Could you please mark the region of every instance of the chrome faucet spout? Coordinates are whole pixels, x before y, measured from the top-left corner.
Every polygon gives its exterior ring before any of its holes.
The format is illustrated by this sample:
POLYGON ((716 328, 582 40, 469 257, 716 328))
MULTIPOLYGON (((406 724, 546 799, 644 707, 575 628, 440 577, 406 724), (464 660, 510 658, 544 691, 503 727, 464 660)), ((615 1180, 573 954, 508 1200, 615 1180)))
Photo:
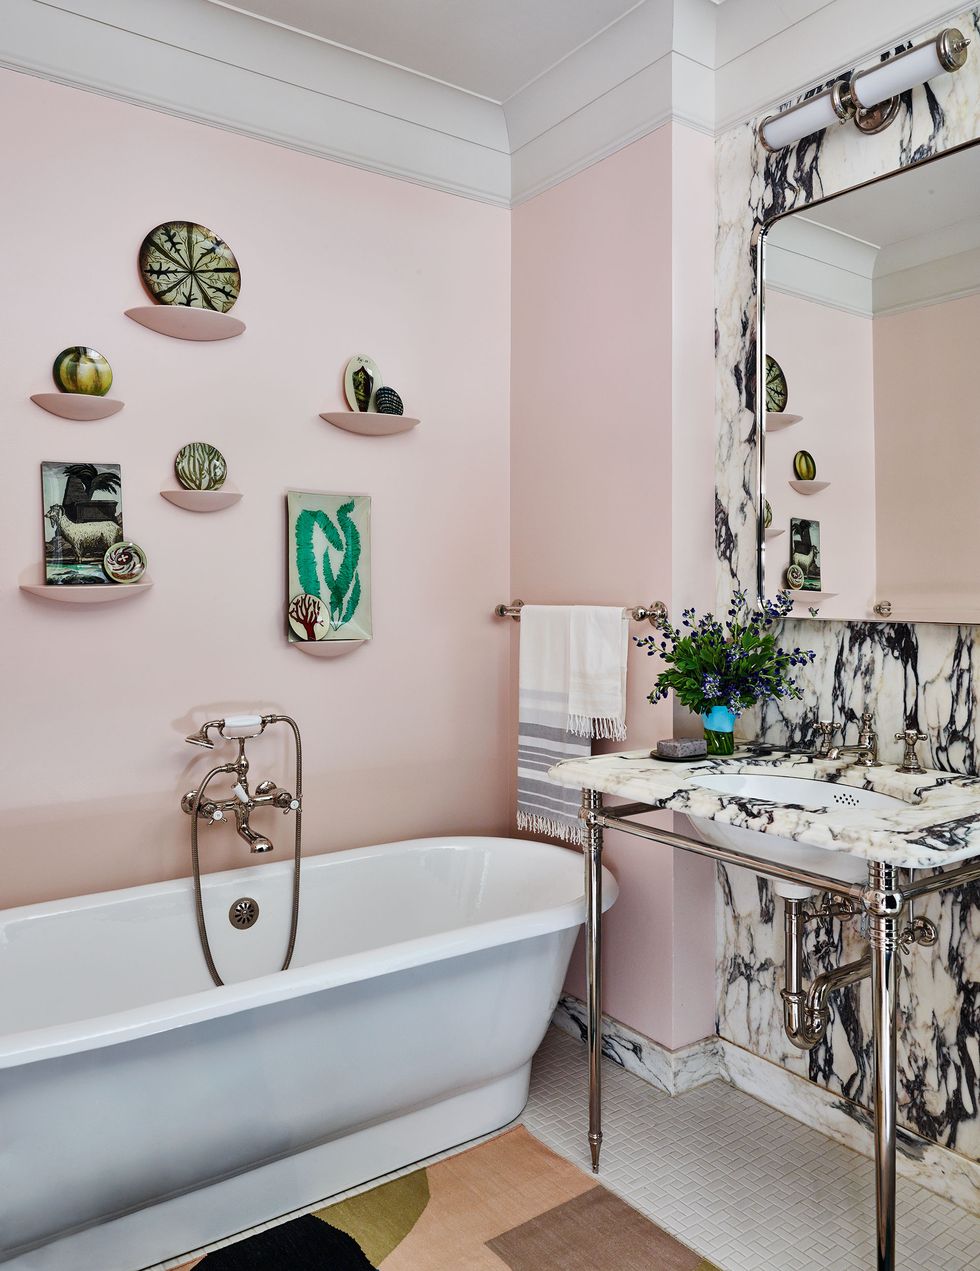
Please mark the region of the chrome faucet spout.
POLYGON ((237 834, 248 843, 252 853, 262 853, 274 850, 272 842, 267 838, 257 833, 251 829, 246 819, 242 819, 237 828, 237 834))

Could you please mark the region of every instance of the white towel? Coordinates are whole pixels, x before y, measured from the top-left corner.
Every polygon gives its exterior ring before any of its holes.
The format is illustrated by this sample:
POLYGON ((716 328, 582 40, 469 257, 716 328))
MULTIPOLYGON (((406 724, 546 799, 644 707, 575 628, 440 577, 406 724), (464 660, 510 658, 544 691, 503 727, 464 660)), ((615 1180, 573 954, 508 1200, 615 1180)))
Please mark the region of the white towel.
POLYGON ((580 793, 549 780, 548 770, 560 761, 589 755, 591 737, 625 737, 625 684, 628 626, 622 610, 550 606, 523 606, 521 615, 519 692, 518 795, 518 825, 522 830, 544 834, 578 844, 584 843, 584 827, 579 817, 580 793))
POLYGON ((569 730, 578 736, 619 740, 626 739, 626 681, 629 640, 628 619, 623 608, 575 606, 571 610, 569 669, 569 730))

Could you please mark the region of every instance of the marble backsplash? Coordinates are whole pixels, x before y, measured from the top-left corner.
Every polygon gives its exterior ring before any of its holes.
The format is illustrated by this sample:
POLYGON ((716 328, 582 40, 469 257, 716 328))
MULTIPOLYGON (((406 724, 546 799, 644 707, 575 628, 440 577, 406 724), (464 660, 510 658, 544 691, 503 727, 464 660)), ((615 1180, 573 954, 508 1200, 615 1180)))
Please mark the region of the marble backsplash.
MULTIPOLYGON (((963 69, 904 96, 897 123, 878 136, 864 136, 851 126, 820 134, 772 156, 757 144, 754 124, 739 125, 718 140, 717 327, 719 437, 716 484, 716 544, 719 560, 719 606, 737 585, 753 590, 756 567, 756 249, 761 225, 773 215, 914 163, 980 137, 980 59, 974 54, 963 69)), ((803 682, 804 700, 766 708, 757 722, 763 740, 808 745, 816 718, 833 718, 853 742, 862 710, 874 712, 883 758, 893 762, 902 754, 893 734, 911 721, 930 737, 921 754, 932 767, 975 774, 980 773, 980 744, 976 722, 980 628, 951 625, 795 620, 786 624, 786 639, 817 651, 817 660, 803 682)), ((939 943, 906 956, 900 982, 899 1112, 901 1124, 976 1161, 980 1158, 980 883, 931 898, 919 908, 939 927, 939 943)), ((724 1037, 866 1107, 870 1093, 870 1000, 867 985, 833 996, 829 1038, 811 1053, 797 1052, 785 1039, 781 1025, 783 950, 781 906, 769 883, 741 870, 718 870, 718 1033, 724 1037)), ((851 924, 824 922, 811 926, 807 943, 810 975, 855 957, 864 943, 851 924)), ((970 9, 951 21, 975 41, 980 37, 980 9, 970 9)))

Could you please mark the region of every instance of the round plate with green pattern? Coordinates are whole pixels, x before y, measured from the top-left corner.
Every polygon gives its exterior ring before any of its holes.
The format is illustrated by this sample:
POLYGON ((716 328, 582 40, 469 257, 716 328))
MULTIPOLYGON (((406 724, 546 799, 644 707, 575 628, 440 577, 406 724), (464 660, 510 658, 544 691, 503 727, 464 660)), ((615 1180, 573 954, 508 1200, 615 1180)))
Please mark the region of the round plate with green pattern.
POLYGON ((240 267, 230 247, 209 229, 196 223, 176 221, 158 225, 144 239, 140 249, 139 264, 144 285, 156 303, 206 309, 222 312, 228 312, 238 299, 241 286, 240 267))
POLYGON ((70 346, 60 352, 53 364, 53 378, 58 389, 62 392, 98 396, 105 396, 112 384, 113 374, 107 359, 95 349, 87 346, 70 346))
POLYGON ((767 353, 766 358, 766 410, 773 412, 784 412, 788 403, 788 389, 784 373, 776 360, 767 353))
POLYGON ((175 473, 180 484, 187 490, 218 490, 224 483, 227 476, 227 463, 221 452, 210 443, 197 442, 184 445, 178 452, 175 459, 175 473))

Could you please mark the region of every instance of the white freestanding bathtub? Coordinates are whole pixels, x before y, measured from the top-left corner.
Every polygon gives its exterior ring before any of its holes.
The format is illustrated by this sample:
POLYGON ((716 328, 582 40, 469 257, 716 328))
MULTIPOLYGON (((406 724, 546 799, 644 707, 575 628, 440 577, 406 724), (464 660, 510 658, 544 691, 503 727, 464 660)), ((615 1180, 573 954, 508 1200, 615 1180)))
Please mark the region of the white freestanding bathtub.
MULTIPOLYGON (((0 1260, 12 1271, 133 1271, 219 1239, 500 1127, 519 1114, 526 1100, 530 1065, 557 1001, 584 907, 582 857, 566 849, 514 839, 458 838, 406 842, 306 858, 298 942, 290 970, 269 974, 281 962, 288 931, 291 862, 205 875, 204 895, 212 948, 226 987, 213 988, 199 946, 188 879, 0 912, 0 1260), (245 931, 229 924, 228 908, 243 895, 259 902, 259 920, 245 931)), ((616 883, 605 875, 605 907, 616 899, 616 883)))

